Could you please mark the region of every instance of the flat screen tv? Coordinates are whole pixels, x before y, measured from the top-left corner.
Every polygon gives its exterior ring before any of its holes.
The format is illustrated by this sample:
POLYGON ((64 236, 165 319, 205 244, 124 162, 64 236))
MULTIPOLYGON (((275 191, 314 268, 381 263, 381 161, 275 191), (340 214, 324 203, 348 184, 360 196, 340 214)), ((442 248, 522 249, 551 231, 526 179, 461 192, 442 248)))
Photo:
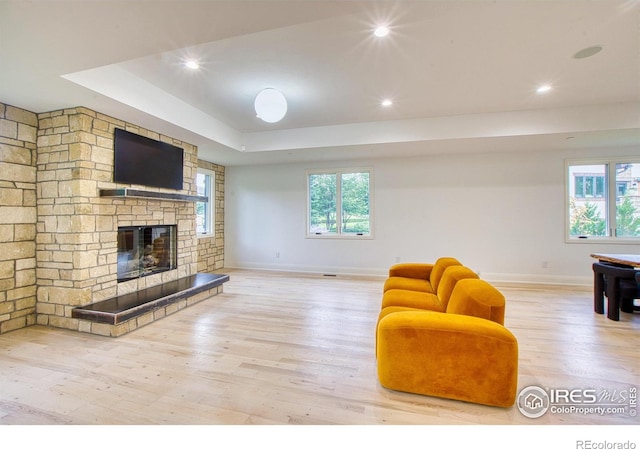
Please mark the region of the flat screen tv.
POLYGON ((116 127, 114 135, 114 183, 133 184, 179 190, 183 189, 183 168, 184 152, 182 148, 132 133, 116 127))

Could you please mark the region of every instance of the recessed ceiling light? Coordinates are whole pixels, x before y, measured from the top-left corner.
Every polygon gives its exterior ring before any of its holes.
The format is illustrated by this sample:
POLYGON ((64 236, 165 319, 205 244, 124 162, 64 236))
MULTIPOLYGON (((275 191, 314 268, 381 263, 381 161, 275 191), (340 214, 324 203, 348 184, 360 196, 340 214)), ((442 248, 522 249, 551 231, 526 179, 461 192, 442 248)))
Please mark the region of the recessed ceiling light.
POLYGON ((552 86, 549 84, 543 84, 536 89, 536 92, 539 94, 543 94, 548 92, 552 90, 552 86))
POLYGON ((393 103, 394 102, 390 99, 384 99, 381 103, 382 106, 385 107, 390 107, 393 103))
POLYGON ((574 59, 582 59, 587 58, 593 56, 601 51, 604 48, 601 46, 592 46, 583 49, 575 53, 573 56, 574 59))
POLYGON ((380 37, 384 37, 388 35, 390 31, 388 27, 384 25, 379 25, 381 26, 376 27, 374 33, 375 36, 380 37))
POLYGON ((187 60, 189 61, 185 62, 185 66, 190 69, 192 69, 194 70, 199 68, 199 65, 197 61, 193 60, 187 60))

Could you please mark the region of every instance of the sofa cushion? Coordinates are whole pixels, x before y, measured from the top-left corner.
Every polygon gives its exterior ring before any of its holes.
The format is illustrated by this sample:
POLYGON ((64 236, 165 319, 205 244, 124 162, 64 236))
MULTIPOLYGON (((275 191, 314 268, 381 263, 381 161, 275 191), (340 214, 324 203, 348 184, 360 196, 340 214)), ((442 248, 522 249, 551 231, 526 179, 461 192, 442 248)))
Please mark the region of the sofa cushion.
POLYGON ((505 306, 505 298, 498 290, 486 281, 479 279, 461 279, 455 285, 446 309, 446 314, 458 314, 482 318, 493 321, 499 324, 504 324, 505 306))
POLYGON ((393 265, 389 270, 389 275, 384 284, 383 291, 385 292, 392 289, 407 290, 430 293, 436 293, 439 282, 446 268, 453 265, 462 265, 454 258, 448 257, 444 257, 437 260, 434 264, 424 263, 404 263, 393 265))
POLYGON ((427 280, 429 277, 434 265, 433 263, 403 262, 405 263, 398 263, 393 265, 389 268, 388 277, 403 277, 420 279, 427 280))
POLYGON ((427 279, 413 278, 408 277, 394 276, 386 279, 383 290, 385 292, 393 289, 428 293, 435 294, 431 286, 431 285, 427 279))
POLYGON ((444 257, 438 259, 435 263, 433 268, 430 274, 429 280, 433 292, 437 292, 440 281, 446 269, 451 266, 458 266, 462 265, 457 259, 450 257, 444 257))
POLYGON ((407 311, 424 311, 424 309, 415 308, 398 306, 392 306, 384 308, 380 311, 378 319, 378 323, 383 318, 388 315, 392 313, 407 311))
POLYGON ((383 309, 391 307, 405 307, 442 312, 446 310, 442 305, 438 297, 434 293, 396 289, 392 289, 386 291, 383 295, 381 308, 383 309))
POLYGON ((478 279, 478 275, 468 267, 456 265, 453 265, 446 268, 437 288, 437 294, 441 307, 441 311, 446 311, 453 290, 458 281, 465 279, 478 279))
MULTIPOLYGON (((383 295, 381 309, 393 306, 406 307, 443 312, 445 312, 452 292, 455 285, 459 280, 469 278, 478 278, 477 274, 468 267, 454 265, 446 268, 438 285, 438 289, 436 293, 406 289, 397 288, 386 290, 383 295)), ((396 285, 402 285, 401 281, 397 280, 396 285)))

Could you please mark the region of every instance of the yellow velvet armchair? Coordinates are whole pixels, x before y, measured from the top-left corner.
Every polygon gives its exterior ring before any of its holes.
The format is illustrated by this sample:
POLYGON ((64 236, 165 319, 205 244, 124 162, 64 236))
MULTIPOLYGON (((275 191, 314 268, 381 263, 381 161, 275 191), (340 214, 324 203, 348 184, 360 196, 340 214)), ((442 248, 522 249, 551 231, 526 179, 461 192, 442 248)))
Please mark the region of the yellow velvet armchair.
POLYGON ((382 386, 394 390, 459 400, 492 406, 509 407, 515 403, 518 371, 518 343, 513 334, 504 326, 505 297, 489 283, 479 279, 461 279, 455 285, 445 312, 440 312, 397 306, 384 308, 381 312, 377 328, 376 344, 378 376, 382 386))

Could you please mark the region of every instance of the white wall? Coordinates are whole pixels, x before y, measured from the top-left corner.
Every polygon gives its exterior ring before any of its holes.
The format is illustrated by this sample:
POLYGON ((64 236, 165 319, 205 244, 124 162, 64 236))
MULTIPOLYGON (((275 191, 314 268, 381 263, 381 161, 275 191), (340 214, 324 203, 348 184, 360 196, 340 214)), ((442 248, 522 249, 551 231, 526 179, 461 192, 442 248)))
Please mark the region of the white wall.
POLYGON ((636 245, 580 243, 565 243, 564 232, 565 214, 564 159, 600 155, 621 156, 639 153, 636 148, 620 151, 592 150, 557 152, 548 151, 478 154, 455 154, 396 159, 390 158, 350 162, 341 161, 306 164, 243 166, 228 167, 226 179, 225 266, 338 274, 360 274, 383 275, 396 260, 430 262, 441 256, 454 256, 488 280, 588 284, 592 282, 590 253, 595 252, 637 253, 640 247, 636 245), (370 240, 305 239, 306 187, 305 169, 326 167, 341 168, 363 166, 374 167, 375 213, 375 238, 370 240))

